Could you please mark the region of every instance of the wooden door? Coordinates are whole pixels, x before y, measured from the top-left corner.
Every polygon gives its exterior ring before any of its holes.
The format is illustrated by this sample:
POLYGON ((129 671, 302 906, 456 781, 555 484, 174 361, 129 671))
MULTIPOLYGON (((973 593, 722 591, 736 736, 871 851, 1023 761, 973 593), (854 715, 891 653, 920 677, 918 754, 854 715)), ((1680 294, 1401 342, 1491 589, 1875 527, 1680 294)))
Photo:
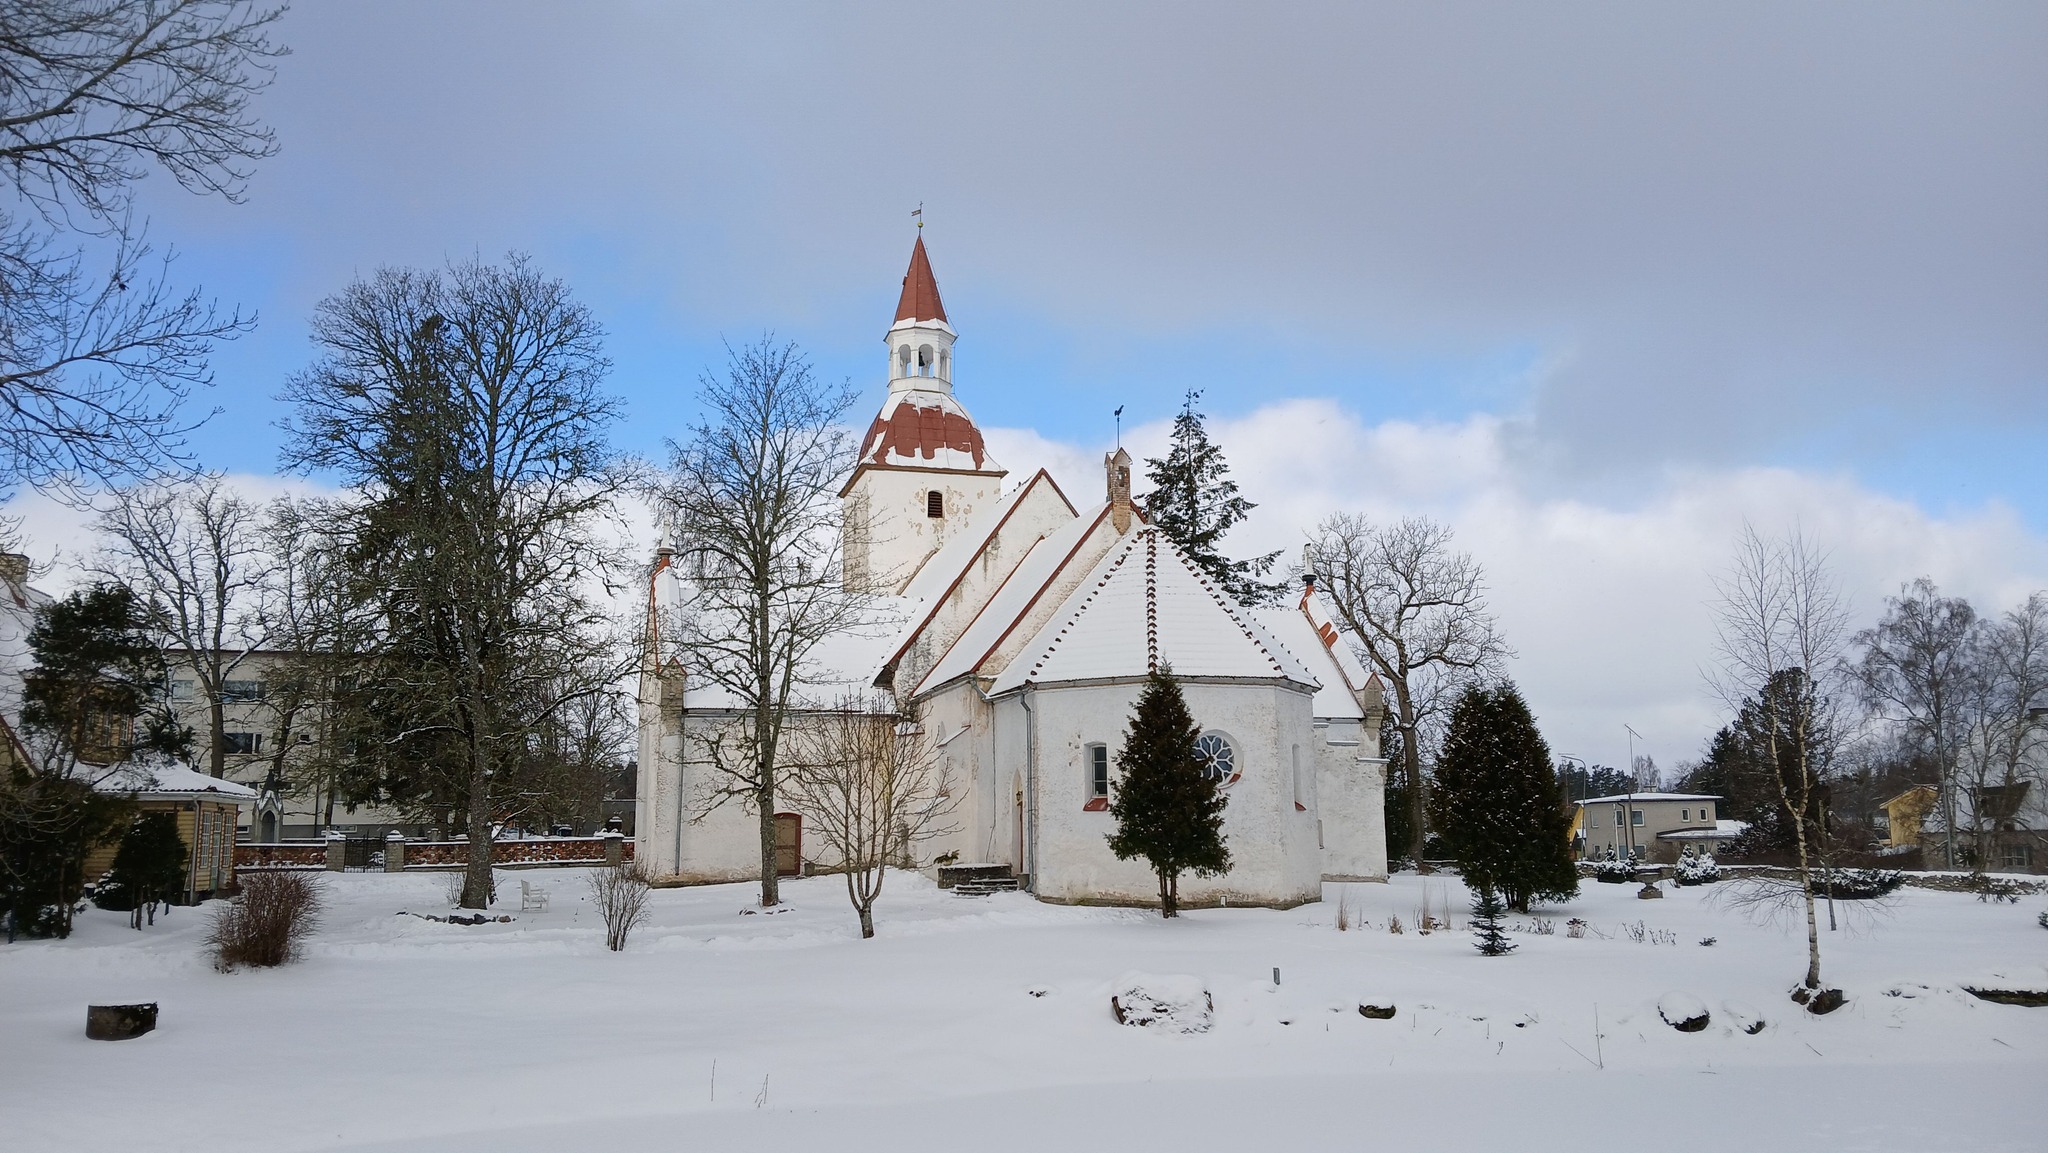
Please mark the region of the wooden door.
POLYGON ((801 874, 801 815, 792 813, 778 813, 775 818, 776 826, 776 868, 778 876, 796 876, 801 874))

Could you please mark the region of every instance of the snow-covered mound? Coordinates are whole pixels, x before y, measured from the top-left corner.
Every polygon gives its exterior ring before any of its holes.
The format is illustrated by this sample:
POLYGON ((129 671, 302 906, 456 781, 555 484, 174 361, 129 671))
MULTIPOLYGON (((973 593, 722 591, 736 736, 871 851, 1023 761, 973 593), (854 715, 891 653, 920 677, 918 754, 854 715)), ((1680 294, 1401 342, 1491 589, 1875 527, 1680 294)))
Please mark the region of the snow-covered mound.
POLYGON ((1198 977, 1183 975, 1163 975, 1129 972, 1116 981, 1110 1004, 1118 1022, 1125 1025, 1155 1027, 1167 1032, 1190 1033, 1207 1032, 1213 1023, 1213 1000, 1198 977))
POLYGON ((1659 999, 1658 1006, 1659 1015, 1665 1023, 1682 1032, 1698 1032, 1704 1030, 1710 1021, 1710 1013, 1705 1003, 1695 996, 1686 992, 1673 991, 1665 994, 1659 999))

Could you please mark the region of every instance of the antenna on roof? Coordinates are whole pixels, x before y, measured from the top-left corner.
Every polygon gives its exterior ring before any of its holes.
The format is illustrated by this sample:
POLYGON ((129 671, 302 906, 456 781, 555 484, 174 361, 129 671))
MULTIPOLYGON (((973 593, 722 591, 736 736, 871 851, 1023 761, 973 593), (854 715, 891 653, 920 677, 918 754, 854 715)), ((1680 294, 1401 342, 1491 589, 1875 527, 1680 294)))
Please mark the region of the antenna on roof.
POLYGON ((1121 415, 1124 410, 1124 406, 1120 405, 1114 411, 1113 415, 1116 421, 1116 445, 1119 450, 1121 447, 1121 442, 1120 421, 1121 415))

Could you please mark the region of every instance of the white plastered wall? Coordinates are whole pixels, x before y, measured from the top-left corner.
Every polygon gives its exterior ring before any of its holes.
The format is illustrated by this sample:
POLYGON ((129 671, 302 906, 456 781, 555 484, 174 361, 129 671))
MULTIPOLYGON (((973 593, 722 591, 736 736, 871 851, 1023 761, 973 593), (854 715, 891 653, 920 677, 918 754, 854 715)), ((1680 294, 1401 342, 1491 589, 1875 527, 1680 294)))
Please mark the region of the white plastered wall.
POLYGON ((977 514, 995 503, 1001 496, 1004 472, 973 473, 870 465, 862 470, 842 502, 848 522, 864 518, 848 535, 849 548, 864 548, 865 558, 848 557, 848 568, 867 573, 868 587, 887 594, 898 594, 927 558, 958 533, 967 529, 977 514), (936 519, 927 514, 927 495, 935 489, 943 495, 945 516, 936 519))

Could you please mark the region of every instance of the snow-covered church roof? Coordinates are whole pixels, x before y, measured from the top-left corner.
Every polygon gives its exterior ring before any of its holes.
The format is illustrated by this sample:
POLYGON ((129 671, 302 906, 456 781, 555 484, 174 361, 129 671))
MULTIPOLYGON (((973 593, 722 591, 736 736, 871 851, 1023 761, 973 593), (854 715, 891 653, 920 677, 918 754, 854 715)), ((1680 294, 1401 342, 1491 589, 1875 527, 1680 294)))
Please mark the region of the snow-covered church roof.
POLYGON ((1127 534, 994 681, 991 692, 1000 693, 1032 684, 1140 677, 1165 664, 1179 677, 1285 680, 1316 690, 1322 683, 1254 618, 1215 589, 1178 548, 1156 529, 1146 525, 1127 534))

